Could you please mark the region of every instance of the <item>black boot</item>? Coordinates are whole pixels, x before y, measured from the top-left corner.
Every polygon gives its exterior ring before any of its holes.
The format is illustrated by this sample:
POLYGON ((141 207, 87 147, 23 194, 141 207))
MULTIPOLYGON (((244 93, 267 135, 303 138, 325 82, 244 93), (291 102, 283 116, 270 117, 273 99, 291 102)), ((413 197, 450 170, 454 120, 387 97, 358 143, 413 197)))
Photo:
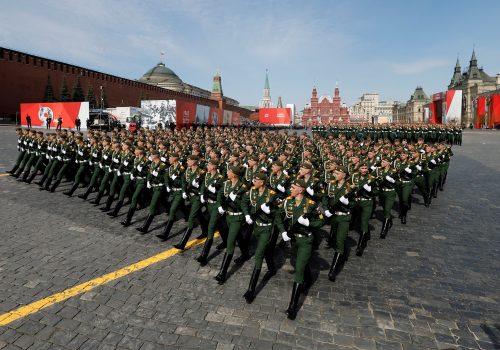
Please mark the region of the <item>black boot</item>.
POLYGON ((329 237, 328 238, 327 245, 330 249, 331 248, 335 247, 336 241, 336 231, 334 230, 334 226, 332 225, 330 229, 329 237))
POLYGON ((47 179, 45 183, 44 187, 40 187, 40 190, 45 190, 49 191, 51 183, 52 183, 52 179, 54 178, 51 177, 47 179))
POLYGON ((19 167, 16 172, 11 173, 11 176, 16 177, 14 178, 18 178, 22 173, 24 168, 19 167))
POLYGON ((193 228, 186 228, 184 232, 183 236, 180 242, 174 245, 175 248, 182 250, 184 250, 185 246, 187 243, 191 235, 193 228))
POLYGON ((430 199, 428 193, 425 193, 422 195, 424 200, 424 205, 425 207, 429 207, 430 205, 430 199))
POLYGON ((55 192, 56 187, 57 188, 61 181, 60 180, 56 180, 56 182, 51 186, 50 191, 51 192, 55 192))
POLYGON ((123 204, 123 201, 118 201, 114 209, 111 213, 108 213, 109 216, 113 217, 117 217, 118 214, 123 204))
POLYGON ((92 191, 92 186, 89 186, 85 192, 85 193, 78 195, 79 198, 86 200, 92 191))
POLYGON ((93 204, 96 206, 98 206, 100 204, 100 200, 101 200, 104 194, 104 192, 99 191, 95 200, 90 203, 93 204))
POLYGON ((215 278, 218 282, 219 284, 223 284, 226 280, 227 271, 230 265, 233 255, 234 254, 229 254, 225 253, 222 264, 220 270, 218 274, 215 278))
POLYGON ((341 258, 342 255, 337 252, 335 252, 333 258, 331 266, 329 272, 328 276, 330 281, 334 282, 336 278, 336 270, 337 266, 340 262, 341 258))
POLYGON ((437 198, 438 186, 438 185, 436 182, 433 187, 432 192, 433 198, 437 198))
POLYGON ((33 181, 36 176, 37 172, 32 172, 34 173, 31 173, 25 181, 25 182, 29 184, 33 181))
POLYGON ((12 175, 16 172, 19 167, 19 165, 16 165, 10 170, 6 172, 12 175))
POLYGON ((47 175, 43 175, 40 181, 36 182, 37 185, 42 186, 43 186, 44 183, 47 178, 47 175))
POLYGON ((162 241, 166 241, 167 240, 174 222, 173 220, 169 219, 168 220, 161 234, 160 234, 156 236, 162 239, 162 241))
POLYGON ((247 303, 252 303, 255 298, 256 287, 261 270, 262 269, 258 269, 254 268, 249 285, 248 289, 244 295, 244 299, 245 298, 247 303))
POLYGON ((270 279, 275 275, 276 275, 277 271, 274 261, 274 257, 273 250, 268 250, 270 251, 266 251, 265 258, 268 270, 264 275, 263 277, 263 281, 267 281, 270 279))
POLYGON ((63 192, 63 194, 69 196, 70 198, 78 187, 78 183, 74 183, 71 188, 70 190, 63 192))
POLYGON ((302 286, 303 285, 296 282, 294 282, 292 292, 290 303, 288 308, 286 311, 287 316, 290 320, 294 320, 296 317, 298 310, 298 304, 301 292, 302 286))
POLYGON ((411 194, 408 200, 408 211, 410 211, 412 206, 412 199, 411 194))
POLYGON ((439 181, 439 190, 442 191, 444 190, 444 177, 441 177, 439 181))
POLYGON ((210 250, 211 247, 213 243, 213 239, 207 239, 203 247, 202 251, 200 255, 197 259, 201 266, 205 266, 206 265, 208 261, 207 260, 210 250))
POLYGON ((235 264, 239 265, 244 263, 245 262, 250 259, 250 255, 247 241, 245 237, 240 232, 236 238, 239 247, 241 252, 240 256, 234 260, 235 264))
POLYGON ((359 237, 357 246, 356 251, 356 255, 358 256, 362 256, 364 248, 365 248, 365 239, 367 235, 367 232, 362 232, 359 237))
POLYGON ((144 234, 148 232, 149 227, 151 224, 154 218, 154 215, 149 214, 146 219, 142 227, 136 228, 136 230, 144 234))
POLYGON ((389 222, 389 218, 385 218, 384 220, 380 234, 380 238, 383 239, 385 239, 388 229, 387 227, 389 222))
POLYGON ((114 196, 110 195, 109 195, 107 199, 106 204, 104 208, 101 208, 102 211, 106 212, 111 210, 111 206, 114 199, 114 196))
POLYGON ((129 208, 129 210, 127 214, 126 218, 121 224, 126 227, 131 225, 131 221, 136 209, 134 208, 129 208))
POLYGON ((404 204, 403 203, 401 210, 401 222, 402 224, 406 224, 407 214, 408 210, 408 206, 404 204))

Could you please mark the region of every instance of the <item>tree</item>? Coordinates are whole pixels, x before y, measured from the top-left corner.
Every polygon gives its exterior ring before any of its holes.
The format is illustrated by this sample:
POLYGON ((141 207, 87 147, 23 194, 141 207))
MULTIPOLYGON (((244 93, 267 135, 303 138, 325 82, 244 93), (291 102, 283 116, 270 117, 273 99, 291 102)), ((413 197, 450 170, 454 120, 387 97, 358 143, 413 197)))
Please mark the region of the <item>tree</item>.
POLYGON ((47 81, 43 98, 43 102, 56 102, 57 100, 54 95, 54 93, 50 77, 50 74, 47 79, 47 81))
POLYGON ((61 86, 60 101, 63 102, 70 102, 71 100, 71 96, 69 91, 67 81, 65 76, 63 79, 62 88, 61 86))
POLYGON ((85 98, 83 90, 81 86, 80 80, 78 76, 77 79, 73 88, 72 99, 73 102, 80 102, 85 101, 85 98))
POLYGON ((94 91, 92 85, 89 85, 89 86, 86 99, 89 103, 89 108, 97 108, 97 103, 94 91))

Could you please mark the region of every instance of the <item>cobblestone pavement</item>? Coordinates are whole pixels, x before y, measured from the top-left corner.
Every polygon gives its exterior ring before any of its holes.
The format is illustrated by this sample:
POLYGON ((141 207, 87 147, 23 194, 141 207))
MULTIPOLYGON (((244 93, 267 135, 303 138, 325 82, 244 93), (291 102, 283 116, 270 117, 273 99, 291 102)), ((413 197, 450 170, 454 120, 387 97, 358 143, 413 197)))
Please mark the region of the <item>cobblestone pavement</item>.
MULTIPOLYGON (((293 275, 287 251, 279 251, 280 271, 260 291, 253 304, 247 305, 243 298, 253 268, 252 259, 238 270, 234 269, 225 285, 219 286, 214 279, 222 259, 222 254, 215 255, 206 267, 200 267, 194 259, 200 251, 200 246, 50 307, 0 328, 0 349, 173 349, 177 348, 228 349, 446 349, 465 348, 500 349, 500 185, 500 133, 491 131, 465 131, 463 147, 455 147, 445 189, 427 210, 417 194, 406 227, 396 222, 386 240, 379 240, 380 220, 372 220, 372 237, 363 256, 359 258, 353 254, 357 233, 350 231, 351 256, 334 284, 326 278, 332 253, 323 242, 313 258, 315 282, 304 301, 295 322, 288 320, 284 313, 289 301, 293 275)), ((112 220, 88 202, 62 195, 68 184, 64 184, 53 194, 38 190, 37 186, 16 182, 11 176, 1 176, 0 181, 0 314, 4 313, 168 249, 180 238, 178 236, 162 244, 156 237, 165 218, 155 220, 152 233, 142 236, 134 229, 147 214, 145 209, 137 212, 134 226, 122 229, 118 219, 112 220)), ((12 127, 0 127, 0 172, 6 172, 16 156, 14 131, 12 127)), ((185 224, 180 220, 174 228, 178 230, 185 224)))

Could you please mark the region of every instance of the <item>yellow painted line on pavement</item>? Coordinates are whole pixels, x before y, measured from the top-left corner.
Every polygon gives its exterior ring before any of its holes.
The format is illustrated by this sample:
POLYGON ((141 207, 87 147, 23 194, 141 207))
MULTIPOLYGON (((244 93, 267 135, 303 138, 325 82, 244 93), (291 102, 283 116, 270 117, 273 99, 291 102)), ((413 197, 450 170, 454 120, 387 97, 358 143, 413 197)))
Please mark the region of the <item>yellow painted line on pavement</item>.
POLYGON ((0 177, 11 175, 8 173, 0 173, 0 177))
MULTIPOLYGON (((91 290, 97 287, 132 273, 138 271, 176 255, 183 251, 175 248, 170 249, 145 259, 112 272, 75 286, 45 298, 13 310, 4 314, 0 315, 0 326, 4 326, 19 319, 38 312, 50 306, 91 290)), ((204 243, 206 239, 196 239, 188 242, 185 248, 186 250, 194 246, 204 243)), ((216 231, 214 238, 220 236, 216 231)))

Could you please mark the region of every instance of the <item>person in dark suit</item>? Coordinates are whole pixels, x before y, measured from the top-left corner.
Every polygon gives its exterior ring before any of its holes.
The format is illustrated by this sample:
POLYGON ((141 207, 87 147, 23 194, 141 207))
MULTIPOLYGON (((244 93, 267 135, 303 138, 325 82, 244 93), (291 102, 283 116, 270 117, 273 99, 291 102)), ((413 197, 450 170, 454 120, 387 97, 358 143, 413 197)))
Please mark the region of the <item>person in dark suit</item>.
POLYGON ((77 131, 80 131, 81 121, 79 117, 77 115, 76 121, 75 119, 75 124, 77 131))
POLYGON ((30 130, 32 126, 31 122, 31 118, 28 114, 26 117, 27 126, 30 130))
POLYGON ((56 130, 62 130, 62 125, 63 119, 60 115, 57 120, 57 123, 56 130))
POLYGON ((46 122, 46 129, 49 129, 50 131, 52 119, 51 117, 47 117, 46 122))

